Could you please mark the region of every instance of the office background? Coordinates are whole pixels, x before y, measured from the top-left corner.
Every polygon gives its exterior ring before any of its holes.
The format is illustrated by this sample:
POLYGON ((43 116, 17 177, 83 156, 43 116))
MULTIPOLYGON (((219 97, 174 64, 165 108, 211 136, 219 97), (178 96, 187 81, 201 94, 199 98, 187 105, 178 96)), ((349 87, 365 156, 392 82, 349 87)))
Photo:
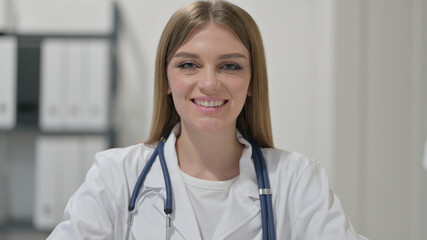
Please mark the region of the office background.
MULTIPOLYGON (((264 1, 232 0, 249 12, 257 22, 263 35, 267 58, 272 120, 276 147, 301 152, 322 162, 327 171, 331 187, 339 196, 356 230, 371 239, 426 239, 427 203, 427 157, 424 153, 427 136, 427 62, 427 0, 332 0, 314 1, 304 0, 264 1)), ((111 146, 125 146, 137 143, 147 137, 151 119, 155 50, 163 27, 173 12, 189 1, 181 0, 138 1, 130 0, 118 0, 118 36, 116 48, 110 34, 115 31, 113 4, 110 0, 72 1, 32 0, 0 0, 0 32, 5 33, 0 38, 0 59, 6 50, 26 43, 12 40, 14 34, 69 36, 65 38, 46 38, 40 45, 39 56, 52 56, 40 59, 40 86, 38 90, 39 108, 36 125, 22 126, 19 122, 20 117, 0 116, 0 181, 0 212, 1 234, 12 236, 10 232, 40 230, 45 234, 61 212, 66 198, 80 183, 91 161, 91 153, 111 146), (49 79, 76 79, 75 68, 94 79, 101 78, 85 96, 101 92, 105 93, 85 101, 93 102, 104 115, 95 123, 63 117, 52 121, 43 118, 49 111, 43 99, 67 99, 67 105, 80 100, 73 97, 55 96, 57 81, 52 81, 48 90, 43 90, 49 79), (94 59, 109 59, 104 65, 96 65, 99 71, 90 75, 83 67, 61 62, 62 72, 55 66, 55 53, 62 52, 71 63, 81 61, 85 43, 92 46, 94 59), (56 194, 44 183, 53 181, 68 186, 66 191, 56 194), (116 60, 117 72, 109 71, 116 60), (115 84, 111 84, 112 75, 116 75, 115 84), (64 175, 65 169, 76 172, 64 175), (57 204, 48 200, 59 199, 57 204), (82 54, 71 57, 76 51, 82 54), (84 42, 77 36, 85 36, 84 42)), ((19 85, 3 79, 18 79, 10 70, 8 77, 0 76, 0 82, 4 92, 0 98, 17 99, 19 85)), ((6 75, 5 66, 19 56, 11 52, 0 65, 0 73, 6 75)), ((81 93, 86 85, 67 87, 81 93)))

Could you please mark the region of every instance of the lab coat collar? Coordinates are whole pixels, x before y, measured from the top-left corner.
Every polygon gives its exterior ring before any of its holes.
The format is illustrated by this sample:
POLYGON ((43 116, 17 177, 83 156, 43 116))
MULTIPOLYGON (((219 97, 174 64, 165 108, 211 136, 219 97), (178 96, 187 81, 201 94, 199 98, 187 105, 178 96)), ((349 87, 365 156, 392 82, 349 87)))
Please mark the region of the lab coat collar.
MULTIPOLYGON (((252 145, 244 138, 240 132, 236 129, 236 136, 238 141, 244 146, 241 158, 239 163, 240 169, 240 173, 237 181, 231 186, 243 196, 248 196, 255 199, 259 199, 258 188, 255 170, 252 158, 252 145)), ((176 140, 180 133, 180 124, 178 123, 172 130, 170 135, 166 141, 164 151, 166 161, 168 169, 171 175, 174 172, 180 172, 175 146, 176 140)), ((147 175, 145 186, 156 188, 164 188, 165 186, 160 162, 156 159, 149 174, 147 175)))

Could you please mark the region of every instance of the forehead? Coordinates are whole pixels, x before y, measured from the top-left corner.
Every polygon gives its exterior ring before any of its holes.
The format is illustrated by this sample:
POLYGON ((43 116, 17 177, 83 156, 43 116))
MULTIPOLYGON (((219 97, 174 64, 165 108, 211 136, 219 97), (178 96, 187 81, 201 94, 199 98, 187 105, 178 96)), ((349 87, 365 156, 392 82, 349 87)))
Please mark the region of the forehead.
POLYGON ((227 51, 235 51, 240 52, 248 57, 249 57, 249 53, 245 46, 235 34, 225 27, 218 24, 213 23, 209 23, 198 27, 192 32, 184 43, 178 48, 177 52, 185 50, 202 51, 206 50, 227 51))

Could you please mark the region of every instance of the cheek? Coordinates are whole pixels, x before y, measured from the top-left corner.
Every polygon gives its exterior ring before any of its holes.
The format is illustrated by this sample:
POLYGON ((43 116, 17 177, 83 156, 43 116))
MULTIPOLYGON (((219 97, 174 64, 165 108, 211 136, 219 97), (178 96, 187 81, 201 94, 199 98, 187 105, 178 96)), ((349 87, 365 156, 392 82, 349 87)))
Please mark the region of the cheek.
POLYGON ((177 96, 184 95, 185 93, 186 85, 184 80, 179 77, 175 77, 177 76, 168 79, 169 86, 169 92, 167 92, 177 96))
POLYGON ((168 71, 168 93, 171 93, 173 97, 179 96, 181 97, 186 95, 190 92, 192 84, 192 82, 191 78, 182 74, 177 74, 176 72, 175 74, 173 70, 172 71, 168 71))
POLYGON ((229 87, 237 96, 245 101, 246 97, 246 96, 250 95, 249 88, 250 78, 245 78, 247 77, 243 78, 239 81, 236 81, 231 85, 229 87))

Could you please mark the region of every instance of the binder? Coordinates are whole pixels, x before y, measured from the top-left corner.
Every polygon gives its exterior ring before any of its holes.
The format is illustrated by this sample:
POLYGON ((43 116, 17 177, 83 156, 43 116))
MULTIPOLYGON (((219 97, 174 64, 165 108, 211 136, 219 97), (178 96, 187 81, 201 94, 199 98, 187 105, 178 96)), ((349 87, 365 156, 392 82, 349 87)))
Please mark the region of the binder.
POLYGON ((85 50, 87 62, 84 66, 84 85, 82 89, 83 96, 82 99, 84 102, 82 106, 82 126, 84 129, 88 129, 96 131, 103 131, 107 130, 108 124, 108 98, 110 86, 109 60, 110 56, 110 46, 107 40, 94 40, 88 41, 85 47, 87 51, 85 50))
POLYGON ((57 177, 56 181, 57 185, 55 188, 57 199, 55 206, 55 225, 63 219, 63 213, 67 203, 69 199, 72 195, 79 187, 83 183, 83 179, 81 179, 81 172, 86 171, 82 169, 80 163, 83 156, 81 149, 81 137, 77 136, 57 136, 57 141, 56 142, 57 146, 55 150, 56 160, 60 163, 56 170, 60 177, 57 177))
POLYGON ((110 63, 110 43, 106 40, 91 40, 83 39, 77 40, 56 39, 52 40, 45 40, 41 46, 41 104, 40 125, 43 130, 50 131, 105 131, 108 127, 108 113, 110 81, 109 65, 110 63))
POLYGON ((8 216, 8 197, 9 195, 7 191, 7 187, 8 183, 7 178, 7 173, 8 169, 7 162, 7 137, 3 135, 4 136, 0 135, 0 189, 0 224, 4 223, 7 220, 8 216))
POLYGON ((58 143, 56 137, 38 137, 36 141, 35 178, 35 201, 33 222, 35 227, 40 230, 52 230, 58 221, 58 209, 56 206, 58 199, 57 190, 60 186, 59 182, 63 178, 57 170, 61 165, 61 157, 58 158, 56 151, 58 143))
POLYGON ((3 37, 0 37, 0 104, 0 129, 13 129, 16 124, 16 75, 17 63, 16 65, 17 57, 17 41, 15 37, 7 36, 3 37))
POLYGON ((66 125, 65 121, 66 117, 66 111, 64 107, 65 103, 65 98, 67 91, 66 80, 68 73, 68 69, 66 60, 67 52, 67 41, 62 39, 50 39, 48 40, 44 40, 41 44, 41 66, 40 89, 40 111, 39 120, 41 129, 47 131, 63 130, 66 125))
POLYGON ((64 210, 69 199, 83 183, 88 170, 92 166, 95 153, 106 149, 107 145, 107 139, 103 136, 39 136, 36 141, 36 160, 35 189, 34 226, 39 230, 49 231, 53 229, 58 223, 62 221, 64 210))
POLYGON ((64 81, 67 82, 62 86, 66 86, 65 103, 64 105, 65 109, 65 124, 67 130, 82 130, 83 109, 83 105, 86 104, 82 98, 83 96, 82 91, 87 83, 84 81, 87 80, 85 76, 87 73, 87 60, 84 55, 86 49, 84 45, 86 44, 84 40, 68 40, 67 53, 65 60, 66 62, 67 73, 64 77, 64 81))

